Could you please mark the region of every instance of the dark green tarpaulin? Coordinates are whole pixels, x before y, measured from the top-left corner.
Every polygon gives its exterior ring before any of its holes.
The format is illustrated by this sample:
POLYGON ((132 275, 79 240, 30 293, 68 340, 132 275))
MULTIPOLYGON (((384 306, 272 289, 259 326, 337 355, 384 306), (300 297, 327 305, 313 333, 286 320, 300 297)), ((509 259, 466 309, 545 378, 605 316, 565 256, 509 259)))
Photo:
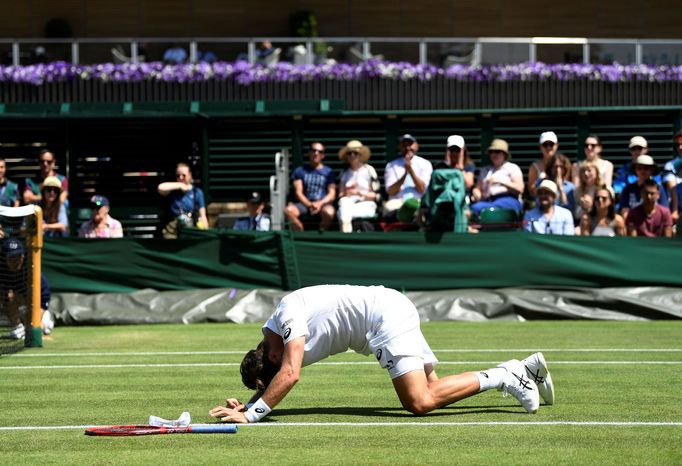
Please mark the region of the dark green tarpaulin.
POLYGON ((55 292, 91 293, 126 292, 149 288, 161 291, 233 287, 243 289, 271 288, 286 289, 325 283, 380 284, 402 290, 428 290, 474 288, 529 287, 559 288, 564 287, 585 287, 589 288, 653 286, 682 287, 682 239, 567 237, 535 235, 519 232, 487 233, 476 235, 446 233, 440 236, 427 237, 421 233, 370 233, 354 234, 305 232, 301 233, 281 232, 266 233, 198 230, 186 233, 180 240, 122 239, 118 240, 46 239, 44 248, 43 268, 55 292))

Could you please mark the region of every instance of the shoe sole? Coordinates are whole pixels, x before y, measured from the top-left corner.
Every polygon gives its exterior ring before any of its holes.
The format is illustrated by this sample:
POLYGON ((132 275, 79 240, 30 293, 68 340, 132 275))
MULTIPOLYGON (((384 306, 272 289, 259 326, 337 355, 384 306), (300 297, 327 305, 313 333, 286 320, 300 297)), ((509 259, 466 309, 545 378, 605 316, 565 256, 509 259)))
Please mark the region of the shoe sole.
MULTIPOLYGON (((544 378, 544 382, 537 384, 539 393, 546 405, 553 405, 555 400, 554 387, 551 375, 548 369, 544 356, 541 352, 537 352, 538 358, 540 366, 546 373, 544 378)), ((533 374, 528 374, 531 376, 533 374)))

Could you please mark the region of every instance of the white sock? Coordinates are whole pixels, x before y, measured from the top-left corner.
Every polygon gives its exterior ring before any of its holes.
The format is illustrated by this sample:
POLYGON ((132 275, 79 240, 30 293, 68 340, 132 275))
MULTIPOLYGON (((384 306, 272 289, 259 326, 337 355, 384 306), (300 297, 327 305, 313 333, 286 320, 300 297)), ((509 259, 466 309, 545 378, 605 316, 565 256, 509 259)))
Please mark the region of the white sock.
POLYGON ((506 377, 507 371, 505 368, 494 368, 483 371, 477 372, 476 374, 479 380, 480 385, 479 392, 482 392, 491 389, 500 389, 502 386, 505 375, 506 377))

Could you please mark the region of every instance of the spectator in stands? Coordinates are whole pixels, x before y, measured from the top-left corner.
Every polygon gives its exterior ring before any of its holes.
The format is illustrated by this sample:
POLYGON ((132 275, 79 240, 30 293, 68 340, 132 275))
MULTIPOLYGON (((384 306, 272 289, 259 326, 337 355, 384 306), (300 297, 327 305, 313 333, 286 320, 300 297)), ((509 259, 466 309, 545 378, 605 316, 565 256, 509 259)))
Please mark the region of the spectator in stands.
POLYGON ((680 131, 673 138, 674 143, 677 154, 674 158, 666 163, 664 167, 661 182, 669 195, 671 215, 672 215, 674 224, 679 220, 680 199, 677 187, 679 186, 682 181, 682 177, 679 176, 678 170, 675 169, 675 163, 682 160, 682 131, 680 131))
POLYGON ((575 230, 571 211, 555 204, 558 194, 558 189, 556 183, 549 179, 545 179, 540 182, 536 189, 537 196, 536 207, 529 211, 524 215, 523 226, 524 230, 528 232, 543 234, 566 235, 574 235, 575 230))
POLYGON ((583 214, 589 212, 592 208, 595 196, 598 189, 605 184, 602 181, 597 162, 593 160, 586 160, 581 163, 579 170, 579 185, 575 187, 574 194, 574 206, 573 213, 576 224, 578 224, 583 214))
POLYGON ((39 154, 38 158, 39 162, 39 171, 36 177, 25 179, 25 187, 23 193, 23 199, 26 204, 31 203, 38 204, 41 200, 41 185, 47 177, 55 177, 61 182, 61 192, 60 199, 63 205, 67 205, 68 193, 69 185, 67 177, 56 172, 56 158, 54 153, 49 150, 42 150, 39 154))
POLYGON ((65 237, 69 236, 69 224, 65 206, 61 201, 62 183, 56 176, 48 176, 43 182, 40 192, 42 197, 40 203, 43 213, 43 234, 47 237, 65 237))
MULTIPOLYGON (((2 305, 0 306, 6 313, 12 326, 10 333, 10 338, 19 339, 26 337, 26 326, 30 326, 31 317, 27 312, 30 305, 28 270, 26 264, 26 254, 24 246, 18 238, 8 238, 2 242, 2 252, 4 256, 2 279, 0 286, 2 294, 0 300, 2 305)), ((54 320, 48 309, 51 298, 51 291, 45 275, 41 274, 40 304, 41 308, 41 326, 44 334, 50 334, 54 327, 54 320)))
POLYGON ((427 227, 432 231, 451 231, 456 230, 454 222, 467 220, 470 215, 467 202, 475 182, 475 165, 469 155, 464 138, 460 135, 450 135, 446 141, 446 147, 444 160, 440 161, 434 168, 426 193, 422 198, 420 206, 419 224, 427 227), (460 176, 446 171, 455 170, 461 174, 461 184, 457 185, 460 176), (460 194, 460 188, 464 189, 460 194))
POLYGON ((624 218, 615 211, 615 203, 613 191, 611 187, 603 186, 597 190, 593 205, 589 213, 584 213, 581 218, 580 225, 580 235, 585 236, 606 236, 610 237, 619 236, 624 236, 626 231, 624 218))
POLYGON ((580 167, 583 162, 590 161, 596 163, 597 168, 600 176, 601 182, 608 186, 612 186, 613 178, 614 165, 609 161, 602 158, 601 159, 602 145, 600 138, 595 135, 590 135, 585 139, 584 146, 584 151, 585 159, 582 161, 574 163, 572 171, 573 182, 576 187, 578 187, 580 183, 580 167))
POLYGON ((309 216, 320 218, 319 228, 324 231, 330 226, 335 217, 336 211, 333 204, 336 198, 336 176, 334 171, 323 163, 325 155, 325 147, 319 142, 313 142, 308 154, 309 160, 308 164, 296 168, 292 175, 294 191, 296 202, 292 202, 287 205, 284 212, 295 231, 303 231, 305 227, 300 218, 309 216))
MULTIPOLYGON (((569 209, 572 213, 575 205, 574 193, 575 187, 573 183, 569 181, 571 174, 572 167, 569 158, 560 153, 555 153, 547 162, 545 166, 545 178, 554 181, 557 186, 558 192, 556 202, 557 205, 569 209)), ((538 180, 538 184, 542 180, 538 180)))
POLYGON ((123 238, 123 231, 121 223, 109 215, 110 207, 109 201, 106 197, 99 195, 95 195, 90 198, 91 218, 82 224, 77 235, 82 238, 123 238))
POLYGON ((247 200, 247 204, 248 216, 238 218, 233 226, 233 230, 248 231, 270 231, 271 227, 271 219, 265 212, 265 201, 259 192, 253 191, 247 200))
POLYGON ((463 137, 459 135, 452 135, 447 138, 445 158, 435 166, 435 169, 448 169, 453 168, 462 171, 467 191, 469 191, 473 188, 475 181, 475 165, 470 156, 463 137))
POLYGON ((660 195, 658 183, 652 179, 648 179, 644 181, 641 191, 642 203, 630 210, 626 218, 627 232, 629 236, 666 237, 672 237, 672 217, 668 208, 664 207, 657 202, 660 195))
POLYGON ((524 190, 523 174, 520 168, 515 164, 509 161, 511 157, 508 144, 504 139, 494 139, 486 151, 492 164, 481 169, 478 180, 477 186, 473 188, 471 197, 474 202, 471 206, 472 215, 478 216, 481 210, 492 207, 497 208, 514 210, 520 214, 522 205, 519 199, 524 190))
POLYGON ((643 136, 635 136, 630 139, 628 147, 631 157, 631 161, 624 164, 618 170, 614 177, 613 184, 614 191, 618 197, 627 184, 631 184, 637 181, 637 175, 635 171, 635 166, 637 158, 641 155, 648 155, 648 142, 643 136))
POLYGON ((660 184, 654 177, 657 171, 657 166, 651 156, 647 155, 638 156, 634 165, 634 169, 637 176, 636 181, 626 186, 622 191, 620 199, 619 210, 622 216, 627 217, 628 211, 641 203, 641 197, 642 187, 645 181, 652 178, 659 186, 659 190, 658 203, 667 208, 669 207, 668 197, 666 192, 660 184))
POLYGON ((367 163, 371 155, 370 149, 357 140, 351 140, 339 152, 339 159, 350 166, 342 173, 339 183, 338 196, 338 217, 340 230, 345 233, 353 232, 352 220, 360 218, 369 219, 376 217, 377 203, 380 199, 379 191, 380 185, 376 171, 372 166, 367 163))
POLYGON ((389 199, 384 206, 384 217, 393 218, 397 212, 406 200, 411 199, 419 201, 425 192, 429 183, 433 169, 431 163, 417 154, 419 146, 415 137, 409 134, 404 134, 400 139, 400 145, 401 155, 386 165, 384 176, 386 189, 389 199))
POLYGON ((546 168, 549 161, 556 153, 559 146, 557 135, 552 131, 548 131, 541 134, 539 140, 539 146, 541 153, 541 159, 533 162, 530 166, 528 171, 527 186, 528 190, 527 193, 530 197, 536 197, 536 192, 535 191, 540 181, 546 177, 546 168))
POLYGON ((6 174, 6 160, 0 155, 0 206, 13 207, 18 207, 20 203, 19 198, 18 185, 15 183, 7 179, 6 174))
POLYGON ((175 42, 172 46, 165 50, 163 57, 163 61, 168 64, 175 64, 173 65, 181 64, 186 62, 188 57, 187 51, 179 44, 175 42))
POLYGON ((206 209, 203 191, 194 185, 192 174, 189 165, 185 163, 177 163, 175 174, 177 182, 164 182, 158 185, 158 191, 160 195, 169 198, 169 215, 170 219, 165 225, 162 230, 163 237, 167 239, 173 239, 177 238, 179 227, 194 226, 201 229, 206 229, 208 226, 208 221, 206 215, 206 209))

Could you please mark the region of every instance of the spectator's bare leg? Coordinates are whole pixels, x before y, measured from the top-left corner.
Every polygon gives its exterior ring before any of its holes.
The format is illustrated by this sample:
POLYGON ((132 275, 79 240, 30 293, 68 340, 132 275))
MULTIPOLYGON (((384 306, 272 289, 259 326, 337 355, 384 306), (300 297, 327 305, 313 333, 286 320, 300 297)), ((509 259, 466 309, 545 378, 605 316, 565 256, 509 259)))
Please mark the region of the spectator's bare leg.
POLYGON ((290 203, 285 207, 284 213, 286 217, 292 225, 293 229, 296 231, 303 231, 304 227, 303 223, 299 219, 300 215, 299 211, 295 205, 290 203))
POLYGON ((322 209, 320 213, 321 220, 320 227, 321 230, 327 230, 335 218, 336 210, 331 204, 326 204, 322 209))

